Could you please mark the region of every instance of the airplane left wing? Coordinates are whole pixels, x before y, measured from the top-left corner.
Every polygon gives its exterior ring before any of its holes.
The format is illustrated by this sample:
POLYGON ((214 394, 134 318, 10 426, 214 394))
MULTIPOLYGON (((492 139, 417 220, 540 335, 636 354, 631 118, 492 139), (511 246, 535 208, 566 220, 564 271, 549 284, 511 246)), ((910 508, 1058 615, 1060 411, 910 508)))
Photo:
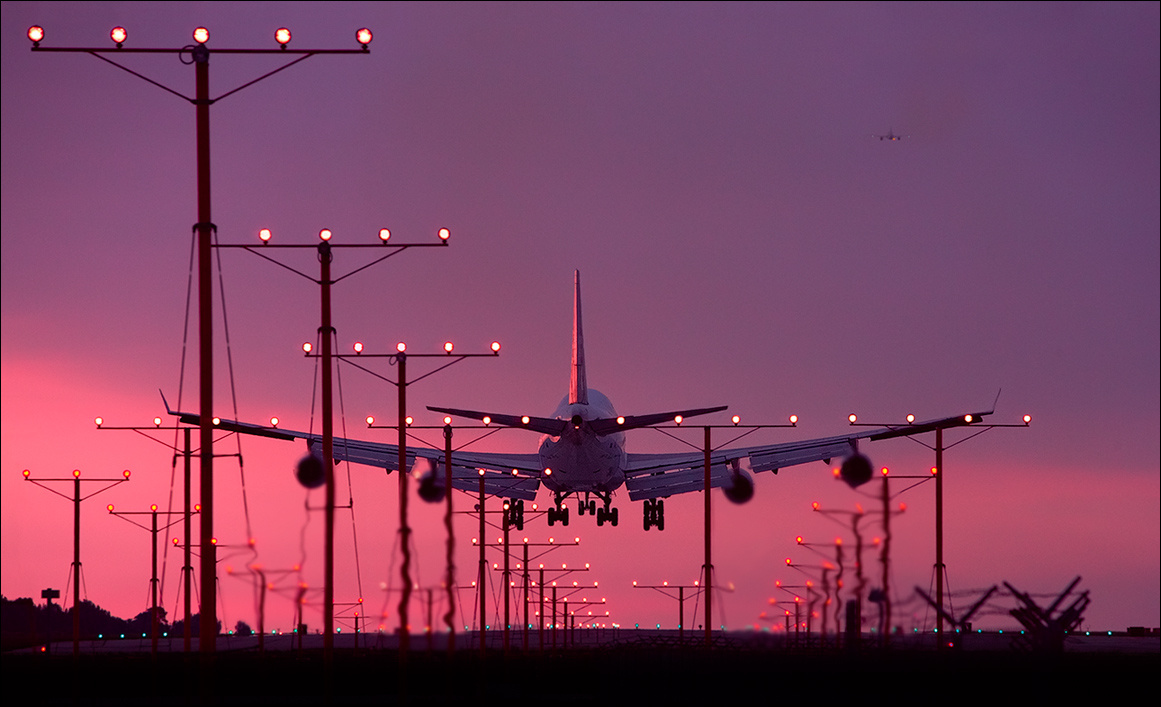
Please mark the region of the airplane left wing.
MULTIPOLYGON (((540 484, 539 457, 535 454, 474 453, 452 452, 452 484, 454 488, 470 492, 478 491, 483 477, 485 494, 524 500, 534 500, 540 484)), ((399 449, 397 445, 336 437, 333 442, 333 460, 361 464, 396 472, 399 467, 399 449)), ((311 453, 321 456, 323 443, 322 434, 301 432, 229 420, 221 419, 214 427, 224 431, 287 440, 304 439, 311 453)), ((444 451, 428 448, 407 448, 405 460, 409 472, 415 473, 434 472, 437 479, 443 479, 444 451)), ((200 417, 196 414, 175 412, 167 410, 185 424, 198 425, 200 417)))

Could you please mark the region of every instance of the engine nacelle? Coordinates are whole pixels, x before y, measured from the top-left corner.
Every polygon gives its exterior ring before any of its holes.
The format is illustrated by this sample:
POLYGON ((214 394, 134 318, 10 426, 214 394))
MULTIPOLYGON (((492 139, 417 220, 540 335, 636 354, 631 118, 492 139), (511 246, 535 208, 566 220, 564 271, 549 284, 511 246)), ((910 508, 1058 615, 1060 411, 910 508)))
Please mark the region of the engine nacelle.
POLYGON ((446 491, 445 476, 443 473, 438 473, 434 470, 428 470, 419 476, 418 493, 421 499, 429 503, 438 503, 444 500, 446 491))
POLYGON ((300 484, 308 489, 314 489, 323 485, 326 481, 326 474, 323 461, 320 457, 312 453, 300 460, 296 466, 295 475, 300 484))
POLYGON ((754 483, 751 475, 747 470, 735 467, 731 469, 727 482, 722 487, 723 492, 728 500, 736 504, 742 504, 751 500, 754 494, 754 483))
POLYGON ((873 475, 872 465, 868 458, 856 452, 843 461, 840 470, 840 476, 851 488, 855 488, 869 481, 873 475))

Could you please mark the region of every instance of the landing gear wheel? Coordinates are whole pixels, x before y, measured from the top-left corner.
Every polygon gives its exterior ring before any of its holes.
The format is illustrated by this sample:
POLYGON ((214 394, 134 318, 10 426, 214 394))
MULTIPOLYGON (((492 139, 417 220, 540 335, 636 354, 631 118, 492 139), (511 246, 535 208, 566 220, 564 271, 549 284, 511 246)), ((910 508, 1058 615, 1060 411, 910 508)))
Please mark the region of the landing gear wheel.
POLYGON ((656 517, 655 524, 659 531, 664 531, 664 503, 662 499, 658 499, 655 504, 656 512, 656 517))
POLYGON ((608 519, 615 528, 618 524, 618 516, 619 516, 617 508, 613 508, 607 515, 608 519))
POLYGON ((588 512, 591 514, 596 514, 597 510, 596 505, 596 500, 589 500, 587 506, 588 504, 588 512))
POLYGON ((558 516, 560 520, 562 525, 567 527, 569 524, 569 511, 566 505, 560 509, 558 516))
POLYGON ((550 527, 554 526, 557 519, 557 511, 553 508, 549 508, 547 515, 547 522, 550 527))
POLYGON ((598 527, 603 526, 606 520, 606 514, 604 508, 599 508, 601 509, 597 509, 596 516, 596 522, 598 527))

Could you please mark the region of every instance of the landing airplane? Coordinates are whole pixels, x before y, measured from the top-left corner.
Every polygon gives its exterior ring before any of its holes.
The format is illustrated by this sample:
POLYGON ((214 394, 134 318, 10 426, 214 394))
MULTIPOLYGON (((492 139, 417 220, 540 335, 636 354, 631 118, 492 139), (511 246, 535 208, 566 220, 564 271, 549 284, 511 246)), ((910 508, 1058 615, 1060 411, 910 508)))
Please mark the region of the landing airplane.
MULTIPOLYGON (((597 525, 618 524, 619 512, 612 504, 614 493, 624 485, 631 501, 644 501, 643 529, 664 529, 664 499, 673 495, 704 490, 704 452, 639 454, 625 452, 625 432, 725 410, 723 406, 626 416, 618 415, 608 397, 587 385, 581 317, 580 271, 574 272, 574 320, 570 388, 551 417, 503 414, 432 406, 428 410, 496 425, 530 430, 542 434, 536 454, 516 454, 458 451, 451 454, 452 488, 477 492, 482 478, 485 493, 515 500, 518 517, 522 518, 523 502, 534 500, 541 484, 553 493, 553 506, 547 513, 548 524, 569 524, 568 496, 577 497, 577 515, 594 514, 597 525)), ((910 423, 901 429, 876 429, 796 442, 711 451, 711 487, 721 488, 728 499, 738 504, 750 500, 754 492, 753 474, 811 462, 844 458, 840 475, 853 487, 871 479, 871 461, 858 453, 857 440, 886 435, 898 436, 979 422, 988 412, 910 423)), ((420 480, 419 494, 427 501, 439 501, 445 492, 443 450, 421 448, 406 449, 407 470, 420 480)), ((346 461, 394 471, 399 469, 397 445, 335 437, 333 444, 334 461, 346 461)), ((312 455, 321 455, 323 436, 221 419, 219 429, 275 438, 305 440, 312 455)), ((197 424, 199 415, 168 410, 185 424, 197 424)))
POLYGON ((891 141, 898 141, 911 136, 907 135, 903 135, 893 134, 893 128, 888 130, 888 134, 871 134, 872 137, 875 137, 882 141, 886 140, 891 141))

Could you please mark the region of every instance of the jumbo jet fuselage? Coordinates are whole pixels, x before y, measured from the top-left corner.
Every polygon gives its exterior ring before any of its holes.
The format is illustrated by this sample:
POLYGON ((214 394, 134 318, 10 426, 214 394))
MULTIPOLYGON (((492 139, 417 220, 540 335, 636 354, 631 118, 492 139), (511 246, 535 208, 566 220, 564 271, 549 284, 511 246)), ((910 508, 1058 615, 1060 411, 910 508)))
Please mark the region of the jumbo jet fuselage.
POLYGON ((603 435, 596 435, 586 423, 591 420, 616 418, 617 414, 608 398, 596 390, 586 389, 587 402, 570 402, 570 395, 564 398, 553 414, 553 418, 570 421, 559 436, 545 435, 540 439, 539 450, 540 463, 544 472, 542 483, 555 493, 588 492, 607 494, 620 487, 625 481, 625 435, 622 431, 603 435))

